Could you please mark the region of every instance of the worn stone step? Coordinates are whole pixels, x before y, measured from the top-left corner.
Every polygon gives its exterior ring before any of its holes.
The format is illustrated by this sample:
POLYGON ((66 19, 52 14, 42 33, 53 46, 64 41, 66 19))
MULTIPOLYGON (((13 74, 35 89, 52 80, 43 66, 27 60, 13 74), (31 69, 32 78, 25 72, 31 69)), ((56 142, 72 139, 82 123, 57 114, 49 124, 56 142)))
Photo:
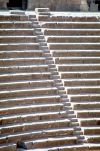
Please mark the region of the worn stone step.
POLYGON ((95 101, 96 102, 79 102, 71 103, 72 106, 74 110, 87 109, 100 109, 100 103, 95 101))
POLYGON ((2 74, 5 73, 3 74, 12 73, 19 73, 32 72, 44 72, 48 71, 48 66, 46 65, 28 65, 30 66, 26 65, 20 66, 22 65, 18 66, 6 66, 0 67, 0 70, 2 74))
POLYGON ((37 112, 48 111, 63 110, 63 104, 62 103, 54 104, 56 103, 52 103, 50 104, 44 104, 40 105, 42 104, 38 104, 32 105, 33 104, 27 105, 23 105, 19 106, 21 105, 15 107, 15 106, 2 107, 0 111, 0 116, 8 115, 12 114, 25 113, 29 113, 34 112, 32 113, 37 112))
POLYGON ((91 101, 99 101, 100 99, 100 94, 77 94, 79 95, 75 94, 70 94, 72 95, 68 95, 69 100, 70 102, 74 102, 81 101, 79 102, 86 101, 84 102, 91 101))
POLYGON ((4 83, 6 82, 0 83, 0 90, 5 90, 10 89, 8 90, 14 89, 29 88, 34 88, 41 87, 39 88, 48 87, 53 87, 54 85, 54 81, 52 80, 32 80, 34 81, 30 80, 29 81, 25 80, 27 81, 16 81, 10 82, 4 83))
POLYGON ((99 17, 95 15, 86 15, 76 14, 78 15, 74 14, 76 15, 71 14, 67 16, 65 15, 60 15, 54 14, 56 15, 53 15, 50 17, 51 21, 60 21, 64 22, 68 21, 73 22, 71 21, 76 22, 99 22, 99 17))
POLYGON ((86 139, 88 143, 100 143, 100 135, 86 135, 86 139))
POLYGON ((49 95, 39 96, 34 97, 28 96, 30 97, 26 96, 28 97, 23 97, 11 98, 7 98, 1 99, 0 106, 1 108, 5 106, 21 105, 29 104, 33 104, 48 103, 55 103, 59 102, 57 103, 61 102, 61 99, 59 95, 57 95, 51 94, 53 95, 49 95))
POLYGON ((0 44, 0 50, 24 50, 22 49, 26 50, 30 49, 28 50, 35 50, 33 49, 38 50, 40 47, 39 43, 11 43, 9 44, 0 44))
POLYGON ((49 72, 41 72, 43 73, 35 72, 29 72, 31 73, 27 72, 25 73, 12 73, 4 74, 0 75, 0 81, 4 82, 8 82, 9 81, 10 82, 11 81, 26 80, 33 80, 33 79, 37 80, 38 78, 38 80, 43 79, 41 80, 46 79, 51 79, 51 73, 49 72))
POLYGON ((41 50, 6 50, 8 51, 4 50, 2 51, 1 49, 0 53, 0 57, 1 59, 5 58, 9 59, 7 58, 20 58, 33 57, 42 57, 43 55, 43 51, 41 50))
POLYGON ((100 36, 91 36, 85 35, 87 36, 45 36, 46 41, 49 43, 53 43, 53 42, 57 43, 61 42, 59 43, 66 43, 71 42, 69 43, 73 42, 71 43, 78 43, 76 42, 80 43, 79 42, 81 43, 86 42, 84 43, 88 42, 93 43, 97 42, 95 43, 100 42, 100 36))
POLYGON ((20 36, 21 35, 25 35, 23 36, 28 35, 34 35, 35 33, 34 29, 25 29, 21 28, 23 29, 0 29, 0 35, 3 36, 9 36, 13 35, 11 36, 17 35, 15 36, 19 35, 20 36))
POLYGON ((15 133, 10 134, 10 136, 7 136, 7 134, 5 134, 1 135, 0 143, 3 141, 5 141, 5 143, 8 141, 9 143, 12 142, 16 143, 23 140, 34 139, 39 139, 43 137, 43 138, 61 136, 70 135, 68 136, 72 135, 71 136, 73 135, 73 130, 74 132, 73 128, 64 127, 62 128, 58 128, 56 129, 52 128, 46 129, 48 130, 43 129, 32 131, 26 131, 15 133), (9 139, 7 140, 6 141, 6 137, 9 139))
POLYGON ((100 63, 100 57, 89 57, 91 56, 87 57, 81 57, 83 56, 79 57, 75 57, 71 56, 73 57, 66 57, 68 58, 64 57, 57 57, 53 58, 56 65, 57 64, 83 64, 81 63, 86 64, 87 63, 91 64, 92 62, 92 64, 96 63, 96 64, 100 63))
POLYGON ((0 28, 11 28, 9 29, 14 28, 31 28, 32 26, 30 21, 3 21, 1 22, 0 20, 0 28))
POLYGON ((22 58, 7 58, 3 59, 5 58, 1 59, 0 60, 0 65, 2 66, 6 66, 10 65, 8 66, 17 65, 33 65, 38 64, 36 65, 45 64, 45 60, 46 61, 44 57, 38 58, 34 57, 30 57, 24 58, 26 57, 22 58))
POLYGON ((82 127, 82 128, 84 135, 89 135, 100 134, 100 127, 98 126, 99 127, 95 126, 90 126, 92 127, 88 126, 90 127, 82 127))
MULTIPOLYGON (((24 116, 21 116, 21 120, 20 121, 22 120, 24 122, 20 123, 17 123, 18 119, 17 119, 14 121, 16 123, 13 123, 13 120, 12 122, 13 124, 3 125, 0 127, 0 130, 1 134, 12 133, 25 131, 34 130, 45 129, 43 130, 47 129, 52 128, 69 127, 70 125, 70 120, 64 118, 65 116, 64 117, 64 112, 63 112, 59 111, 61 112, 44 113, 43 115, 43 112, 40 116, 40 114, 36 115, 42 120, 37 121, 39 120, 32 122, 34 121, 29 121, 32 119, 33 115, 33 113, 30 117, 28 122, 28 118, 26 115, 26 118, 24 114, 24 116)), ((14 119, 14 116, 13 117, 14 119)))
POLYGON ((100 92, 100 86, 79 86, 75 87, 77 86, 74 86, 70 87, 65 87, 66 93, 69 94, 81 94, 79 93, 83 94, 81 93, 90 94, 90 93, 93 94, 93 93, 97 94, 95 93, 99 94, 100 92))
POLYGON ((96 42, 98 43, 83 43, 85 42, 81 43, 77 42, 79 43, 70 43, 66 42, 68 43, 48 43, 48 45, 49 49, 53 50, 60 49, 67 49, 65 48, 73 50, 80 49, 78 50, 83 49, 83 50, 86 49, 92 50, 90 49, 94 50, 92 49, 98 49, 98 51, 100 47, 100 43, 96 42))
POLYGON ((91 71, 100 70, 100 65, 98 64, 67 64, 69 65, 65 64, 63 65, 57 65, 58 72, 59 70, 60 72, 63 71, 74 71, 72 72, 77 71, 88 71, 91 70, 89 71, 93 70, 91 71))
POLYGON ((78 78, 80 79, 75 78, 77 79, 74 78, 72 79, 63 79, 63 85, 66 86, 74 86, 72 85, 77 86, 87 86, 100 85, 100 79, 91 79, 93 78, 89 79, 85 78, 84 80, 84 78, 82 79, 78 78))
POLYGON ((4 143, 6 144, 2 143, 4 144, 0 145, 0 151, 16 151, 16 149, 17 145, 14 143, 4 143))
POLYGON ((77 142, 77 137, 71 136, 73 137, 60 137, 50 138, 35 140, 37 139, 32 140, 22 141, 25 145, 27 149, 34 148, 38 148, 50 146, 62 145, 69 144, 76 144, 77 142))
POLYGON ((39 21, 43 21, 47 20, 45 21, 50 20, 50 14, 49 13, 46 15, 40 15, 40 14, 36 17, 38 17, 37 20, 39 21))
POLYGON ((86 117, 84 118, 93 117, 100 117, 100 111, 98 110, 78 110, 76 111, 75 109, 75 112, 77 116, 77 118, 81 118, 86 117))
MULTIPOLYGON (((13 14, 15 15, 11 14, 9 15, 0 15, 0 21, 20 21, 23 17, 21 15, 13 14)), ((24 15, 23 16, 27 19, 27 17, 28 16, 24 15)))
POLYGON ((38 42, 38 40, 36 36, 0 36, 0 43, 10 43, 8 44, 13 43, 31 43, 38 42))
POLYGON ((77 29, 69 29, 71 30, 67 29, 48 29, 50 28, 44 29, 42 27, 42 31, 44 35, 67 35, 65 36, 72 35, 100 35, 100 29, 79 29, 81 30, 77 29))
POLYGON ((8 90, 2 91, 0 91, 0 98, 2 98, 2 99, 6 97, 6 98, 9 97, 18 97, 23 96, 21 97, 26 96, 26 97, 29 96, 46 95, 57 94, 58 92, 57 88, 53 87, 51 88, 45 88, 47 89, 43 88, 42 89, 40 88, 34 89, 30 88, 32 89, 26 89, 12 90, 14 89, 7 91, 8 90))
POLYGON ((98 50, 80 50, 82 49, 78 50, 63 50, 59 49, 61 50, 57 49, 59 50, 50 50, 51 53, 53 57, 88 57, 86 56, 91 57, 96 57, 100 56, 100 51, 98 50))
POLYGON ((89 117, 87 118, 80 118, 78 119, 79 121, 80 126, 84 126, 82 127, 87 126, 95 126, 93 127, 98 126, 100 125, 100 117, 89 117))
POLYGON ((59 28, 57 29, 61 28, 62 30, 62 28, 66 29, 69 28, 67 29, 76 28, 81 28, 79 29, 84 28, 90 28, 88 29, 93 28, 97 28, 95 29, 100 28, 100 22, 85 22, 87 21, 83 22, 70 22, 72 21, 68 22, 70 21, 62 22, 60 22, 56 21, 58 22, 54 22, 48 21, 50 22, 43 21, 45 22, 41 23, 42 28, 59 28))
MULTIPOLYGON (((68 78, 68 79, 73 79, 74 78, 78 79, 78 78, 82 78, 83 79, 83 78, 87 78, 87 79, 96 79, 96 78, 99 79, 100 76, 100 73, 98 69, 97 71, 93 70, 92 71, 67 71, 67 72, 59 72, 60 76, 62 79, 67 79, 68 78)), ((91 66, 92 67, 92 66, 91 66)), ((85 68, 85 67, 84 68, 85 68)), ((85 70, 85 69, 84 69, 85 70)))

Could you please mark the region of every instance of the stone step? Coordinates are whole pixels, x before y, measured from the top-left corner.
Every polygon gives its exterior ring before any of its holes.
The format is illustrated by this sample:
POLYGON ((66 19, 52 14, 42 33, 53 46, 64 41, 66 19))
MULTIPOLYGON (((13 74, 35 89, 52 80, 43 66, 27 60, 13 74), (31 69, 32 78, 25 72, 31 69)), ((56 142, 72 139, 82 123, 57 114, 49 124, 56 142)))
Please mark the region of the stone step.
POLYGON ((7 50, 4 51, 0 50, 0 56, 1 60, 3 58, 8 58, 6 59, 10 58, 14 59, 12 58, 21 58, 34 57, 42 57, 43 55, 43 51, 41 50, 9 50, 5 51, 7 50))
MULTIPOLYGON (((43 129, 45 130, 46 128, 46 130, 50 128, 56 128, 65 127, 69 127, 70 125, 70 120, 64 118, 64 112, 60 111, 61 112, 53 112, 49 113, 51 112, 43 113, 39 114, 39 117, 37 112, 37 120, 36 122, 36 118, 34 122, 30 120, 32 120, 33 117, 33 120, 35 115, 33 114, 29 115, 29 116, 28 118, 28 114, 23 116, 21 116, 21 120, 17 121, 19 120, 18 119, 17 117, 15 121, 14 122, 14 124, 13 122, 12 119, 10 120, 9 118, 9 124, 11 121, 12 124, 4 125, 1 126, 0 129, 1 134, 5 134, 8 133, 13 134, 11 133, 26 131, 43 129), (38 118, 40 119, 42 120, 38 120, 38 118), (19 122, 19 123, 16 122, 18 121, 19 122), (21 122, 22 120, 22 123, 20 123, 21 122)), ((13 118, 14 120, 14 115, 13 118)))
POLYGON ((62 71, 74 71, 72 72, 77 71, 87 71, 88 73, 89 69, 91 71, 100 70, 100 65, 98 64, 67 64, 69 65, 65 64, 61 65, 62 64, 58 65, 57 66, 57 70, 61 72, 62 71))
POLYGON ((51 53, 53 57, 88 57, 86 56, 91 57, 96 57, 100 56, 100 51, 98 50, 80 50, 82 49, 78 50, 63 50, 59 49, 61 50, 57 49, 59 50, 50 50, 51 53))
POLYGON ((75 109, 75 111, 77 118, 82 118, 85 117, 83 118, 94 117, 100 117, 100 110, 78 110, 76 111, 75 109))
POLYGON ((16 151, 16 149, 17 145, 14 143, 4 143, 6 144, 2 143, 4 144, 0 145, 0 151, 16 151))
POLYGON ((39 88, 47 87, 45 88, 49 87, 53 87, 54 85, 54 81, 52 80, 31 80, 27 81, 28 80, 24 81, 19 81, 5 82, 7 83, 3 82, 3 84, 1 81, 0 86, 0 90, 5 90, 10 89, 8 90, 14 89, 29 88, 34 88, 41 87, 39 88))
POLYGON ((77 14, 73 15, 72 14, 70 15, 65 16, 67 15, 55 15, 57 14, 53 15, 50 17, 50 21, 53 21, 58 22, 56 21, 64 22, 68 22, 66 21, 71 22, 99 22, 99 17, 95 16, 97 15, 92 16, 94 15, 83 15, 79 14, 75 15, 77 14))
POLYGON ((51 35, 55 36, 56 35, 60 36, 63 35, 61 36, 67 35, 65 36, 72 35, 76 35, 74 36, 79 35, 100 35, 100 29, 79 29, 81 30, 77 29, 69 29, 71 30, 67 29, 48 29, 50 28, 44 29, 42 27, 42 31, 45 36, 47 35, 51 35))
POLYGON ((90 127, 82 127, 82 128, 84 135, 91 135, 98 134, 99 136, 100 132, 100 127, 98 126, 99 127, 95 126, 90 126, 92 127, 88 126, 90 127))
POLYGON ((77 86, 87 86, 100 85, 100 79, 85 79, 87 78, 83 79, 79 79, 81 78, 77 79, 73 78, 74 79, 63 79, 62 81, 64 86, 74 86, 72 85, 77 86))
POLYGON ((28 73, 30 72, 26 73, 28 72, 24 73, 12 73, 4 74, 0 75, 0 81, 3 82, 11 82, 9 81, 13 82, 11 81, 25 80, 31 80, 35 79, 36 80, 51 79, 51 73, 49 72, 40 72, 42 73, 36 72, 35 73, 33 72, 28 73))
POLYGON ((6 97, 6 98, 11 97, 9 98, 15 97, 13 98, 17 97, 34 96, 46 95, 57 94, 58 92, 57 88, 53 87, 51 88, 45 88, 47 89, 43 88, 42 89, 40 88, 34 89, 30 88, 32 89, 28 88, 30 89, 24 89, 12 90, 14 89, 7 91, 8 90, 2 91, 0 91, 0 98, 2 99, 6 97))
POLYGON ((35 50, 39 49, 40 46, 39 43, 11 43, 9 44, 0 44, 0 50, 34 50, 35 48, 35 50))
POLYGON ((35 140, 37 139, 30 140, 22 141, 25 145, 27 149, 34 148, 32 149, 36 148, 40 148, 50 146, 63 145, 68 144, 72 145, 70 144, 76 144, 77 142, 77 137, 71 136, 73 137, 60 137, 48 138, 44 139, 46 138, 42 139, 35 140))
POLYGON ((45 64, 46 61, 44 57, 39 58, 33 57, 29 57, 25 58, 26 57, 22 58, 7 58, 3 59, 5 58, 1 59, 0 60, 0 65, 3 66, 11 66, 16 65, 14 66, 19 65, 38 65, 45 64))
POLYGON ((63 110, 63 104, 61 103, 52 103, 50 104, 38 104, 32 105, 34 104, 26 105, 21 105, 17 106, 17 104, 15 108, 15 106, 12 106, 2 107, 0 111, 0 116, 2 116, 14 114, 19 114, 24 113, 22 114, 26 113, 24 114, 28 113, 29 114, 30 112, 30 115, 33 111, 33 114, 37 112, 38 112, 39 115, 39 112, 43 112, 48 111, 49 112, 50 111, 54 111, 63 110))
POLYGON ((96 101, 94 102, 86 101, 88 102, 79 102, 71 103, 73 110, 77 110, 84 109, 82 110, 87 109, 98 109, 96 110, 100 109, 100 103, 96 101))
POLYGON ((91 43, 100 42, 100 36, 90 36, 86 35, 88 36, 45 36, 46 41, 49 43, 53 43, 53 42, 57 43, 61 42, 59 43, 67 43, 69 42, 72 43, 70 42, 75 43, 80 43, 78 42, 83 43, 83 42, 86 43, 86 42, 89 43, 87 42, 91 43))
POLYGON ((10 35, 15 36, 13 35, 17 36, 18 34, 18 36, 22 35, 20 36, 25 35, 23 36, 28 35, 34 35, 35 33, 34 29, 25 29, 21 28, 23 29, 0 29, 0 35, 3 36, 12 36, 10 35))
POLYGON ((87 142, 90 143, 100 143, 100 135, 87 135, 86 138, 87 142))
POLYGON ((69 94, 81 94, 79 93, 83 94, 81 93, 90 94, 91 93, 92 94, 96 93, 95 94, 97 93, 98 95, 100 92, 100 86, 76 86, 78 87, 74 86, 70 86, 72 87, 65 87, 66 93, 69 94))
POLYGON ((87 126, 95 126, 93 127, 98 126, 100 125, 100 117, 89 117, 91 118, 87 117, 89 118, 79 118, 79 120, 80 126, 84 126, 82 127, 87 126))
POLYGON ((96 28, 97 29, 98 28, 99 30, 100 26, 100 22, 85 22, 87 21, 83 22, 67 22, 69 21, 63 22, 50 22, 52 21, 47 22, 43 21, 45 22, 41 23, 42 28, 59 28, 57 29, 61 28, 62 30, 62 28, 66 29, 69 28, 67 29, 76 28, 80 29, 78 28, 82 29, 81 28, 83 29, 84 27, 86 29, 87 28, 91 29, 89 28, 94 28, 92 29, 96 28))
POLYGON ((27 66, 6 66, 0 67, 0 70, 1 74, 14 73, 19 73, 32 72, 44 72, 48 71, 48 66, 46 65, 29 65, 31 66, 25 65, 27 66))
POLYGON ((84 64, 88 63, 91 64, 96 63, 96 64, 100 63, 100 57, 89 57, 91 56, 87 57, 82 57, 84 56, 79 57, 75 57, 71 56, 73 57, 66 57, 68 58, 64 57, 57 57, 53 58, 56 65, 57 64, 84 64))
POLYGON ((73 128, 63 127, 65 128, 61 128, 53 129, 55 128, 50 128, 46 130, 42 129, 33 131, 26 131, 15 133, 10 134, 10 136, 7 136, 7 134, 5 134, 1 135, 0 142, 1 144, 3 140, 4 142, 5 140, 5 143, 8 141, 9 143, 12 142, 16 143, 23 140, 34 139, 39 139, 43 137, 43 138, 61 136, 69 135, 69 137, 73 135, 73 130, 74 132, 73 128), (8 140, 7 139, 6 141, 6 136, 8 139, 8 140))
POLYGON ((45 104, 48 103, 46 104, 51 103, 57 103, 61 102, 61 99, 59 95, 57 95, 51 94, 53 95, 49 95, 37 96, 33 97, 31 96, 23 97, 11 98, 7 98, 1 99, 0 106, 1 108, 7 106, 21 105, 30 104, 34 104, 32 105, 37 104, 41 104, 41 103, 45 104))
POLYGON ((84 49, 82 50, 86 49, 89 50, 87 49, 92 50, 90 49, 94 50, 92 49, 98 49, 98 51, 100 47, 100 43, 48 43, 48 46, 50 50, 54 50, 58 49, 62 50, 60 49, 67 49, 65 48, 73 50, 79 49, 77 50, 84 49))
POLYGON ((23 16, 15 14, 14 15, 12 14, 8 15, 0 15, 0 21, 18 21, 22 20, 22 17, 24 21, 24 19, 27 20, 28 16, 24 15, 23 16))
POLYGON ((9 29, 14 28, 24 28, 22 29, 27 28, 31 28, 32 26, 31 22, 29 21, 3 21, 1 22, 0 20, 0 29, 5 28, 11 28, 9 29))
POLYGON ((37 37, 35 36, 0 36, 0 43, 10 43, 8 44, 13 43, 31 43, 38 42, 37 37))
MULTIPOLYGON (((100 72, 99 71, 94 71, 93 69, 92 71, 67 71, 67 72, 61 72, 59 73, 60 74, 60 76, 62 79, 67 79, 68 78, 68 79, 73 79, 73 78, 80 79, 82 78, 83 79, 83 78, 87 78, 87 79, 96 79, 96 78, 99 79, 100 78, 100 72)), ((92 66, 91 66, 92 67, 92 66)), ((85 67, 84 68, 85 68, 85 67)), ((84 69, 85 70, 85 69, 84 69)), ((89 70, 90 70, 90 69, 89 70)))
POLYGON ((100 94, 77 94, 79 95, 75 94, 70 94, 72 95, 68 95, 69 101, 72 102, 78 102, 76 101, 80 102, 78 101, 83 102, 86 101, 84 102, 91 101, 99 101, 100 99, 100 94))

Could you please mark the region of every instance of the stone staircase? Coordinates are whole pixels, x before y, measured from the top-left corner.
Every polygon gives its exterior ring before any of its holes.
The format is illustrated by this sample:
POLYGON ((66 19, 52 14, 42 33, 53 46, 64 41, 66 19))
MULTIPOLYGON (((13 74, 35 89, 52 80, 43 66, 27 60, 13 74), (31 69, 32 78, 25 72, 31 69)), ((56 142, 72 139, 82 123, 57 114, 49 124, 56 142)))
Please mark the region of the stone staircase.
POLYGON ((100 126, 99 97, 100 99, 99 90, 99 64, 100 60, 99 55, 99 22, 97 18, 91 17, 83 18, 88 22, 81 22, 81 18, 77 17, 73 19, 73 21, 77 18, 77 22, 73 22, 69 19, 65 19, 64 17, 54 16, 50 15, 49 9, 35 9, 36 15, 32 14, 26 14, 20 11, 11 12, 11 14, 5 15, 0 15, 0 151, 23 151, 29 149, 42 151, 61 151, 86 150, 100 149, 99 141, 100 143, 100 131, 99 124, 100 126), (94 29, 90 30, 89 23, 92 29, 92 24, 94 29), (87 37, 84 30, 89 34, 87 37), (98 30, 94 28, 94 24, 98 29, 98 30), (76 28, 80 28, 80 32, 76 28), (72 31, 70 28, 72 24, 72 31), (90 35, 93 35, 92 39, 90 35), (83 30, 82 27, 86 28, 83 30), (94 36, 93 34, 98 33, 94 36))
POLYGON ((54 15, 56 16, 49 15, 48 18, 42 18, 42 15, 38 17, 42 30, 43 33, 52 57, 56 66, 58 72, 61 79, 67 95, 70 103, 71 103, 72 108, 77 118, 83 132, 85 138, 85 142, 98 145, 100 142, 100 82, 100 46, 100 17, 94 16, 89 16, 87 13, 87 16, 79 14, 81 15, 77 16, 74 15, 72 16, 60 16, 54 15))

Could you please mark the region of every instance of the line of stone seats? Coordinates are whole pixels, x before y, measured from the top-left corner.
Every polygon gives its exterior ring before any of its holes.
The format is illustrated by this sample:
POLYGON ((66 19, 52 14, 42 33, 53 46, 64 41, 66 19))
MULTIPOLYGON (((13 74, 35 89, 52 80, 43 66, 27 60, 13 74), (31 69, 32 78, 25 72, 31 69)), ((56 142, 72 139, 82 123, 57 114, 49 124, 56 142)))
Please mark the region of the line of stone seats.
POLYGON ((27 35, 28 36, 24 35, 26 36, 19 36, 21 35, 17 36, 13 35, 15 36, 0 36, 0 43, 18 43, 16 42, 21 43, 25 43, 23 42, 27 43, 30 42, 28 43, 33 43, 38 42, 37 36, 27 35))
POLYGON ((53 22, 49 21, 48 22, 46 21, 40 22, 41 27, 44 28, 49 28, 62 29, 62 28, 65 29, 70 29, 74 28, 78 29, 76 28, 81 29, 85 29, 83 28, 87 29, 91 29, 89 28, 96 29, 94 28, 99 29, 100 29, 100 22, 70 22, 66 20, 66 22, 57 22, 59 21, 55 22, 57 21, 53 22))
POLYGON ((79 36, 73 35, 75 36, 45 36, 45 41, 46 39, 47 43, 51 43, 55 41, 55 43, 59 43, 57 42, 64 43, 69 43, 67 42, 71 43, 69 42, 76 43, 80 43, 78 42, 83 43, 83 42, 86 43, 88 42, 91 43, 97 42, 96 43, 100 42, 100 36, 98 35, 99 36, 95 35, 91 36, 93 35, 90 36, 86 35, 82 36, 78 35, 79 36))
POLYGON ((9 21, 7 22, 12 21, 27 21, 28 20, 28 16, 26 15, 20 15, 12 14, 14 15, 11 14, 9 15, 0 15, 0 22, 3 21, 4 22, 5 21, 9 21))

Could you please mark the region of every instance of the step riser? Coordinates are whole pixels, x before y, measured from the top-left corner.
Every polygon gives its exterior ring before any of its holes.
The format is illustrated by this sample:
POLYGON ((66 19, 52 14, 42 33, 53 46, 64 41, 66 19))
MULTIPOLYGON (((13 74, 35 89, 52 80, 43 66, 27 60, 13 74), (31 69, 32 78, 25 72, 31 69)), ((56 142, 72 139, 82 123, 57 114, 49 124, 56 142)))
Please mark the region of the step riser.
POLYGON ((39 47, 40 47, 38 43, 36 44, 37 43, 33 44, 1 44, 0 46, 0 50, 31 50, 36 49, 34 50, 39 49, 39 47))
POLYGON ((22 35, 20 36, 25 35, 35 35, 35 33, 33 29, 30 30, 30 29, 25 30, 27 29, 23 30, 24 29, 15 29, 17 30, 11 29, 13 30, 9 29, 10 30, 4 29, 6 30, 0 30, 0 36, 12 36, 10 35, 15 36, 19 35, 18 36, 22 35))
POLYGON ((27 97, 23 98, 11 99, 7 99, 6 101, 6 99, 1 101, 0 106, 1 107, 8 106, 19 105, 32 104, 49 103, 61 102, 60 96, 56 95, 55 97, 54 94, 51 98, 50 96, 45 97, 47 96, 43 97, 33 97, 25 98, 27 97))
POLYGON ((0 37, 0 43, 29 43, 27 42, 32 43, 37 42, 37 38, 35 37, 26 37, 28 36, 24 37, 17 37, 11 36, 13 37, 0 37))
POLYGON ((96 51, 90 50, 86 50, 88 51, 83 50, 79 51, 81 50, 77 51, 76 50, 72 51, 71 50, 69 51, 66 50, 64 53, 62 50, 56 49, 58 50, 56 50, 52 53, 52 50, 50 50, 51 52, 53 57, 79 57, 77 56, 82 57, 88 57, 86 56, 91 57, 96 57, 100 56, 100 51, 98 50, 99 51, 95 50, 96 51))
POLYGON ((82 104, 78 104, 78 103, 74 105, 73 104, 73 108, 74 110, 87 109, 99 109, 100 107, 99 101, 98 103, 92 104, 93 103, 84 104, 86 103, 82 104))
POLYGON ((90 119, 86 120, 86 118, 83 122, 83 120, 80 120, 80 125, 83 126, 96 126, 100 125, 100 119, 96 119, 96 116, 95 119, 88 120, 90 119))
POLYGON ((63 79, 67 78, 65 79, 70 78, 68 79, 74 78, 78 79, 79 78, 90 78, 88 79, 93 78, 93 79, 96 78, 100 78, 100 73, 90 73, 86 72, 88 73, 63 73, 65 74, 61 73, 61 78, 63 79))
POLYGON ((54 82, 53 81, 45 82, 41 82, 43 81, 39 82, 38 81, 36 82, 28 81, 30 82, 26 81, 24 82, 22 82, 18 83, 20 82, 14 83, 16 82, 12 83, 10 83, 4 84, 6 83, 0 84, 0 90, 14 89, 19 89, 24 88, 22 89, 27 88, 29 88, 34 87, 32 88, 42 87, 40 88, 47 87, 53 87, 54 86, 54 82))
POLYGON ((79 118, 86 117, 84 118, 89 117, 100 117, 100 113, 98 112, 91 112, 87 111, 89 112, 83 112, 77 113, 77 117, 79 118))
POLYGON ((75 59, 71 58, 73 59, 69 59, 65 58, 67 59, 61 59, 63 58, 57 59, 59 58, 54 59, 55 64, 87 64, 85 63, 91 64, 96 63, 96 64, 100 63, 100 58, 98 58, 94 57, 96 58, 91 59, 93 58, 88 59, 90 58, 85 59, 83 58, 79 59, 81 58, 77 59, 75 59))
POLYGON ((86 71, 93 70, 91 71, 95 70, 93 71, 98 70, 100 70, 100 66, 98 65, 86 65, 82 66, 84 65, 80 66, 81 65, 77 66, 79 65, 75 66, 66 66, 68 65, 64 66, 60 66, 60 64, 58 67, 58 71, 61 71, 59 72, 64 71, 84 71, 88 70, 86 71))
POLYGON ((97 80, 92 79, 91 81, 89 80, 83 80, 85 79, 78 81, 80 80, 75 79, 77 80, 73 80, 69 81, 70 80, 66 81, 67 80, 63 81, 64 86, 74 86, 72 85, 77 86, 87 86, 100 85, 100 80, 97 79, 97 80))
POLYGON ((8 51, 1 51, 0 54, 0 58, 18 58, 31 57, 42 57, 43 56, 43 52, 39 50, 36 52, 28 50, 30 51, 25 50, 27 51, 20 51, 22 50, 18 51, 10 51, 6 50, 8 51))
POLYGON ((86 93, 84 94, 89 93, 87 94, 91 93, 93 94, 94 93, 98 93, 99 95, 100 91, 100 88, 84 88, 80 87, 78 90, 78 88, 72 89, 74 88, 68 89, 66 87, 66 93, 69 94, 73 94, 86 93))
POLYGON ((34 74, 30 73, 31 74, 24 73, 26 74, 13 74, 15 75, 11 74, 13 75, 8 75, 0 76, 0 81, 5 82, 6 82, 10 81, 8 82, 13 81, 26 80, 33 80, 33 79, 37 80, 38 78, 38 80, 47 79, 51 79, 51 74, 49 73, 45 74, 41 73, 43 74, 38 74, 32 73, 34 74))
POLYGON ((93 138, 88 138, 88 143, 98 143, 96 142, 100 143, 100 137, 91 137, 93 138))
POLYGON ((37 58, 39 59, 30 58, 20 59, 21 58, 17 59, 16 58, 14 59, 15 58, 9 60, 5 59, 7 60, 2 59, 2 61, 0 58, 0 64, 1 66, 5 66, 8 65, 6 66, 15 65, 30 65, 28 66, 33 65, 37 64, 36 65, 40 64, 38 65, 45 64, 45 58, 41 59, 37 58))
POLYGON ((84 135, 89 135, 100 134, 100 129, 90 129, 86 128, 88 129, 84 129, 84 135))
POLYGON ((93 100, 97 101, 100 101, 100 96, 98 94, 97 96, 93 95, 90 95, 84 96, 85 95, 81 96, 77 96, 79 95, 72 97, 71 95, 69 98, 70 102, 75 102, 79 101, 83 102, 86 101, 84 102, 91 101, 95 101, 93 100))
POLYGON ((9 29, 16 28, 14 29, 19 28, 31 28, 31 21, 30 23, 28 22, 29 23, 25 22, 0 22, 0 28, 11 28, 9 29))
POLYGON ((19 73, 32 72, 43 72, 48 71, 48 67, 47 66, 41 67, 43 66, 39 67, 33 67, 35 66, 31 67, 33 66, 27 67, 29 66, 25 67, 27 66, 24 67, 23 65, 23 67, 19 66, 20 67, 15 67, 9 68, 11 67, 7 68, 6 67, 0 68, 1 73, 19 73))
POLYGON ((47 94, 45 95, 56 94, 57 94, 57 89, 53 89, 55 90, 51 89, 51 90, 26 90, 20 91, 22 90, 18 91, 13 92, 15 91, 11 91, 3 93, 1 92, 0 94, 0 98, 11 97, 15 97, 28 96, 32 96, 43 95, 47 94))
POLYGON ((20 16, 22 15, 17 15, 13 14, 15 15, 0 15, 0 21, 24 21, 28 20, 28 16, 24 15, 20 16))
POLYGON ((60 36, 63 35, 61 36, 67 35, 65 36, 72 35, 100 35, 100 30, 79 30, 81 31, 77 30, 58 30, 60 29, 56 30, 51 30, 53 29, 49 30, 45 30, 47 29, 43 30, 43 34, 46 36, 47 35, 55 35, 53 36, 57 35, 60 36))
POLYGON ((90 36, 92 37, 69 37, 71 38, 67 37, 64 38, 60 37, 56 37, 58 38, 52 37, 50 39, 50 37, 45 40, 49 43, 54 43, 52 42, 59 43, 69 43, 67 42, 72 43, 80 43, 78 42, 83 43, 87 43, 88 42, 92 43, 96 43, 100 42, 100 37, 94 37, 90 36))
POLYGON ((72 44, 74 43, 70 44, 58 44, 54 43, 56 44, 51 43, 53 44, 48 44, 50 50, 54 50, 58 49, 62 50, 63 49, 69 49, 73 50, 80 49, 78 50, 83 49, 83 50, 86 49, 92 50, 90 49, 94 50, 92 49, 98 49, 99 51, 100 47, 100 44, 99 43, 95 44, 97 43, 92 43, 91 44, 89 43, 90 44, 86 43, 79 44, 81 43, 77 44, 78 43, 72 44))
POLYGON ((60 22, 55 23, 51 22, 53 23, 44 23, 42 24, 42 28, 53 28, 58 29, 56 28, 60 29, 59 28, 63 29, 61 28, 68 29, 78 28, 79 29, 80 28, 81 29, 85 28, 84 29, 88 28, 89 30, 90 28, 95 29, 93 28, 98 29, 96 28, 100 29, 100 24, 98 21, 97 23, 93 22, 89 23, 88 21, 88 23, 84 22, 86 23, 80 22, 81 23, 77 22, 76 23, 74 22, 68 22, 58 23, 60 22))

